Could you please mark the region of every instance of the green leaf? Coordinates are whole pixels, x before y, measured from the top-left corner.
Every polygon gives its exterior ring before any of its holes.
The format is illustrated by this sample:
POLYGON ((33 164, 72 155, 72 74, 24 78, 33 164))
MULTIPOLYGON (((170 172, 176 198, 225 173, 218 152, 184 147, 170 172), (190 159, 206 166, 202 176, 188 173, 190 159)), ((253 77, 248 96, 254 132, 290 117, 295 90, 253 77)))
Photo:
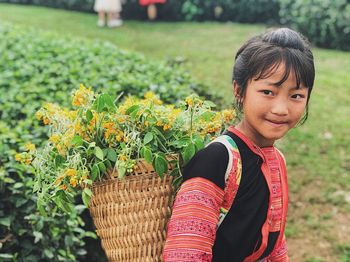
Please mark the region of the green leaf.
POLYGON ((93 118, 93 114, 92 114, 91 110, 87 110, 86 113, 86 118, 87 122, 90 122, 93 118))
POLYGON ((202 119, 207 122, 210 121, 215 114, 214 112, 207 111, 203 113, 202 113, 199 118, 202 119))
POLYGON ((75 135, 71 141, 71 143, 75 146, 79 146, 83 145, 83 141, 82 137, 81 137, 77 135, 75 135))
POLYGON ((104 160, 104 156, 103 152, 101 148, 97 146, 96 148, 95 146, 95 151, 94 153, 97 158, 101 160, 104 160))
POLYGON ((54 201, 58 207, 62 210, 67 213, 70 213, 72 209, 70 203, 64 200, 65 199, 67 199, 66 194, 63 190, 59 190, 61 191, 58 191, 55 198, 54 197, 54 201))
POLYGON ((143 146, 142 155, 142 156, 146 161, 147 162, 151 164, 152 162, 152 152, 150 148, 146 146, 144 148, 143 146))
POLYGON ((166 141, 167 140, 161 131, 156 127, 152 127, 152 131, 156 133, 157 133, 158 138, 160 138, 164 141, 166 141))
POLYGON ((84 237, 89 237, 95 239, 97 239, 97 237, 96 233, 89 231, 87 231, 84 233, 84 237))
POLYGON ((8 253, 0 253, 0 258, 9 259, 13 258, 13 255, 8 253))
POLYGON ((92 180, 93 180, 95 181, 99 175, 100 173, 99 169, 97 165, 98 164, 94 164, 91 171, 91 176, 92 180))
POLYGON ((14 184, 13 187, 15 189, 17 189, 22 187, 25 185, 22 183, 18 182, 14 184))
POLYGON ((4 218, 0 218, 0 225, 2 225, 8 227, 12 224, 11 223, 10 217, 2 217, 4 218))
POLYGON ((141 105, 134 105, 130 107, 126 110, 126 114, 129 115, 134 112, 138 110, 139 110, 140 106, 141 105))
POLYGON ((47 214, 44 207, 44 202, 42 198, 43 197, 39 197, 37 201, 37 209, 38 209, 40 214, 43 216, 47 216, 47 214))
POLYGON ((205 144, 204 146, 204 142, 203 139, 199 136, 197 135, 193 137, 193 140, 196 148, 196 152, 203 148, 204 148, 205 144))
POLYGON ((84 188, 83 192, 82 193, 82 197, 83 203, 86 204, 84 205, 88 207, 92 194, 92 191, 88 188, 84 188))
POLYGON ((168 170, 168 162, 165 157, 159 154, 157 154, 155 158, 154 165, 155 170, 157 174, 161 177, 163 177, 165 172, 169 171, 168 170))
POLYGON ((112 167, 111 161, 107 159, 107 160, 104 161, 105 167, 106 165, 107 170, 110 169, 112 169, 113 165, 112 167))
POLYGON ((99 162, 101 163, 98 163, 98 167, 100 172, 100 174, 105 174, 107 169, 106 168, 105 164, 103 162, 99 162))
POLYGON ((148 134, 147 132, 144 138, 144 144, 147 144, 153 140, 153 133, 152 132, 148 132, 148 134))
POLYGON ((107 157, 110 161, 115 162, 116 162, 117 158, 117 154, 115 150, 111 148, 109 148, 107 153, 107 157))
POLYGON ((108 148, 103 148, 102 150, 104 158, 105 157, 107 157, 108 152, 108 148))
POLYGON ((118 167, 117 166, 118 176, 119 179, 123 178, 126 172, 126 168, 124 167, 118 167))
POLYGON ((216 104, 211 101, 207 100, 206 101, 205 100, 203 104, 204 106, 208 106, 208 107, 212 108, 216 107, 216 104))
POLYGON ((106 94, 104 94, 102 95, 105 103, 109 109, 115 109, 116 106, 115 105, 113 101, 113 100, 110 95, 106 94))
POLYGON ((41 232, 35 231, 33 232, 34 238, 35 236, 34 243, 40 242, 39 241, 43 238, 43 234, 41 232))
POLYGON ((195 145, 192 143, 190 143, 185 149, 183 153, 184 162, 186 163, 192 158, 195 153, 195 145))
POLYGON ((46 249, 44 250, 44 254, 47 258, 51 258, 50 259, 54 257, 54 255, 52 251, 48 249, 46 249))
POLYGON ((105 104, 105 103, 104 99, 102 95, 100 95, 96 100, 96 111, 99 113, 103 111, 105 104))

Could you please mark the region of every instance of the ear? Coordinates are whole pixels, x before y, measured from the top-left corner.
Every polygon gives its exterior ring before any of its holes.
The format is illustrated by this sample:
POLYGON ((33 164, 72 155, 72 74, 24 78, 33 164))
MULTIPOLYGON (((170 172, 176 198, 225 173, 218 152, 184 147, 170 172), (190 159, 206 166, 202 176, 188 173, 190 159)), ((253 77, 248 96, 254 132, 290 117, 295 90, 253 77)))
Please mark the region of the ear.
POLYGON ((236 99, 239 100, 240 98, 240 88, 237 82, 234 80, 233 83, 233 92, 236 99))

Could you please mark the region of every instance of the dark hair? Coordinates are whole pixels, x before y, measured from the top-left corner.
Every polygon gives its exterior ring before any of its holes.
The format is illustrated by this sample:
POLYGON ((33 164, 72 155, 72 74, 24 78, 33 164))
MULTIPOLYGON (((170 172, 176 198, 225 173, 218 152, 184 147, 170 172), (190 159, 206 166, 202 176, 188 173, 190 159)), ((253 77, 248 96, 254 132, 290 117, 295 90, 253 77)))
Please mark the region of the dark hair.
POLYGON ((242 99, 245 95, 248 82, 253 79, 255 80, 267 78, 273 74, 282 62, 285 66, 285 71, 281 80, 275 85, 280 85, 287 80, 291 71, 295 73, 298 89, 301 83, 308 88, 308 93, 307 104, 305 114, 299 123, 304 123, 308 116, 308 104, 314 82, 315 74, 313 55, 310 49, 310 45, 307 39, 299 33, 287 28, 279 28, 254 37, 248 40, 238 51, 235 57, 235 63, 233 69, 232 81, 235 80, 239 88, 239 99, 236 99, 238 109, 242 111, 242 99))

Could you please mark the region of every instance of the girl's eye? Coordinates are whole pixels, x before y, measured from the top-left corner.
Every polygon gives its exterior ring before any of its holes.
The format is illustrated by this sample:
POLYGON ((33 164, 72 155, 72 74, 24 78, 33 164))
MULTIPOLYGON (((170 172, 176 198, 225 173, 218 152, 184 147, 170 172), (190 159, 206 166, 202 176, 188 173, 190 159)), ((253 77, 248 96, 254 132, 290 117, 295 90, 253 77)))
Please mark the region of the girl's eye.
POLYGON ((273 92, 270 90, 263 90, 261 91, 264 95, 268 95, 269 96, 273 95, 273 92))
POLYGON ((296 94, 292 95, 292 98, 295 99, 301 99, 305 98, 305 95, 301 94, 296 94))

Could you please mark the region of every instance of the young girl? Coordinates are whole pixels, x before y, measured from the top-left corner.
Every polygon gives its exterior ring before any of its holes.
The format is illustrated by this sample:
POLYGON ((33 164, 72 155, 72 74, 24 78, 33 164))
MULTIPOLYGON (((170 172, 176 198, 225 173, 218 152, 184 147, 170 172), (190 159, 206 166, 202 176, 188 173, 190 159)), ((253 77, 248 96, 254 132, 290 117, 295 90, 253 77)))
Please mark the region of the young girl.
POLYGON ((282 155, 274 146, 275 141, 285 136, 288 131, 306 120, 309 101, 314 82, 315 71, 312 52, 306 39, 295 31, 285 28, 281 28, 250 39, 240 48, 236 56, 233 71, 233 88, 238 108, 244 113, 241 121, 234 127, 229 127, 225 134, 238 146, 230 153, 224 143, 216 142, 210 144, 194 156, 183 170, 184 181, 176 197, 171 218, 168 225, 166 242, 163 254, 164 261, 214 261, 218 262, 253 261, 289 261, 284 233, 288 201, 288 192, 285 161, 282 155), (218 218, 225 214, 224 220, 218 218))
POLYGON ((120 26, 122 25, 122 21, 120 18, 120 13, 122 10, 121 0, 95 0, 94 9, 98 14, 98 20, 97 24, 99 27, 103 27, 106 23, 106 15, 107 17, 107 26, 110 27, 115 27, 120 26))
POLYGON ((155 4, 159 3, 163 4, 167 1, 165 0, 139 0, 140 5, 145 6, 147 6, 147 10, 148 18, 151 20, 155 20, 157 16, 157 8, 155 4))

